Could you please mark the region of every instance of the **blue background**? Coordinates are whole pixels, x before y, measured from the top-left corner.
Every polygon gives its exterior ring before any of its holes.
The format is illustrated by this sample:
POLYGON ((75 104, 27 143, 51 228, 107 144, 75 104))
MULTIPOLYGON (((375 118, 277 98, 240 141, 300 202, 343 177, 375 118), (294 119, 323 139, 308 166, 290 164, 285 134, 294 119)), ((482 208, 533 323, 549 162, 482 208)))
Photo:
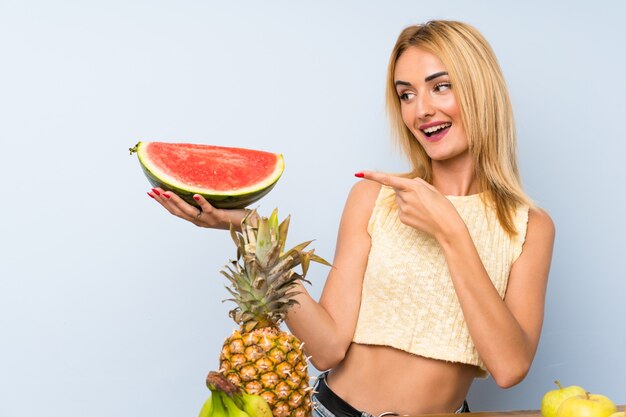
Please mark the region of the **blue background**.
MULTIPOLYGON (((322 1, 299 3, 284 1, 0 1, 0 197, 0 416, 173 416, 194 416, 209 393, 203 382, 208 371, 217 369, 220 344, 235 326, 227 316, 225 279, 217 272, 236 252, 224 232, 196 228, 168 214, 145 194, 150 187, 128 149, 139 140, 183 141, 255 148, 284 153, 287 169, 274 191, 259 203, 264 213, 278 206, 282 215, 292 214, 291 245, 314 237, 317 253, 332 260, 338 223, 345 199, 358 170, 404 171, 408 166, 390 140, 384 109, 384 81, 388 55, 402 27, 435 18, 459 19, 474 25, 491 41, 509 84, 518 123, 520 164, 526 190, 555 219, 557 236, 542 339, 531 372, 521 385, 501 391, 491 379, 474 383, 469 400, 473 410, 536 409, 555 378, 625 403, 626 302, 624 188, 626 61, 624 51, 626 7, 619 1, 500 2, 496 1, 322 1)), ((311 293, 318 298, 325 279, 326 268, 313 266, 311 293)))

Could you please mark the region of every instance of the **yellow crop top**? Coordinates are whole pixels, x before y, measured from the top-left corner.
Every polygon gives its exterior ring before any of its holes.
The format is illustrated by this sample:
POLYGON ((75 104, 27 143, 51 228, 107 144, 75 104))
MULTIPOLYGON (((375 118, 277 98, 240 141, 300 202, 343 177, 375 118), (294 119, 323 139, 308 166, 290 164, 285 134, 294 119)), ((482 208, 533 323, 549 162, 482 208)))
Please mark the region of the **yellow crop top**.
MULTIPOLYGON (((393 189, 383 186, 379 193, 368 226, 368 231, 371 237, 371 247, 363 284, 361 305, 353 341, 360 344, 384 345, 429 358, 475 365, 480 368, 479 377, 486 377, 488 373, 472 341, 460 307, 440 245, 432 236, 403 224, 398 218, 393 189)), ((525 237, 528 217, 528 206, 519 207, 513 220, 519 234, 511 238, 501 227, 495 210, 482 202, 480 194, 466 196, 448 196, 467 226, 485 268, 500 296, 504 298, 511 266, 521 253, 525 237)))

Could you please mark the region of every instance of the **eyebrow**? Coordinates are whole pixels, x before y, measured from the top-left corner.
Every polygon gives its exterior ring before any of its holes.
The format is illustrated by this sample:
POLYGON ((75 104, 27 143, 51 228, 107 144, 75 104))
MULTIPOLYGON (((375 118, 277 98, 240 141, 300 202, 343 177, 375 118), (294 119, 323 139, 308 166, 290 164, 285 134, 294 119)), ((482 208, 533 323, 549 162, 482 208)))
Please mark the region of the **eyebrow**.
POLYGON ((444 71, 442 71, 430 75, 425 78, 424 81, 427 82, 444 75, 448 75, 448 72, 444 71))
MULTIPOLYGON (((426 82, 428 82, 441 76, 448 75, 448 72, 444 71, 440 71, 440 72, 435 73, 428 76, 423 80, 426 82)), ((398 80, 396 80, 394 84, 397 86, 401 85, 406 86, 411 86, 413 85, 409 82, 398 80)))

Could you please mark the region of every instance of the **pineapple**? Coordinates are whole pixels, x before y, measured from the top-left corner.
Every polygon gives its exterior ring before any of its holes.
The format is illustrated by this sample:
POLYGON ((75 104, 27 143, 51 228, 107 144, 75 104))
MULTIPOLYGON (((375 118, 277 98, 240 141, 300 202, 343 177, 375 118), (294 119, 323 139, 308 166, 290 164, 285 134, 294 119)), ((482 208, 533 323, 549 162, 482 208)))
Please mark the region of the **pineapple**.
POLYGON ((293 335, 282 331, 278 328, 286 316, 288 308, 297 303, 293 298, 298 292, 293 289, 299 281, 308 282, 305 278, 311 261, 331 266, 328 262, 314 254, 314 250, 303 251, 312 241, 302 243, 285 252, 284 248, 289 224, 289 216, 279 226, 277 210, 274 210, 269 218, 261 217, 253 210, 241 222, 241 232, 236 232, 231 225, 231 236, 237 248, 237 260, 233 261, 220 272, 231 282, 231 287, 227 287, 237 305, 229 314, 240 327, 224 342, 220 357, 220 372, 234 384, 249 393, 262 396, 269 404, 275 417, 306 417, 310 415, 311 405, 307 359, 303 351, 303 344, 293 335), (293 269, 300 264, 303 272, 299 275, 293 269))

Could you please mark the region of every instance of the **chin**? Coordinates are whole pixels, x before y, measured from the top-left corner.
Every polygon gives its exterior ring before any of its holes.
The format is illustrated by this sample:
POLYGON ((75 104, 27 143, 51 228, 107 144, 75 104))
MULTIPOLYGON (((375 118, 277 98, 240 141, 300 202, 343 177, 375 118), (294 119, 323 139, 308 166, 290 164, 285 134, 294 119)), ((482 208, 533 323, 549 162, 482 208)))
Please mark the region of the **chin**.
POLYGON ((466 159, 471 159, 468 151, 464 151, 462 152, 439 152, 427 153, 432 162, 460 161, 466 159))

